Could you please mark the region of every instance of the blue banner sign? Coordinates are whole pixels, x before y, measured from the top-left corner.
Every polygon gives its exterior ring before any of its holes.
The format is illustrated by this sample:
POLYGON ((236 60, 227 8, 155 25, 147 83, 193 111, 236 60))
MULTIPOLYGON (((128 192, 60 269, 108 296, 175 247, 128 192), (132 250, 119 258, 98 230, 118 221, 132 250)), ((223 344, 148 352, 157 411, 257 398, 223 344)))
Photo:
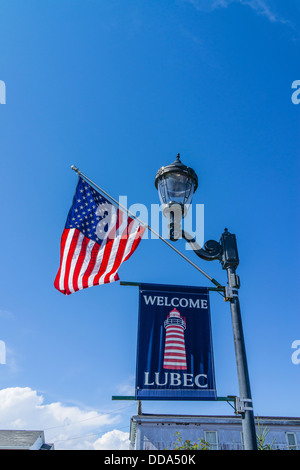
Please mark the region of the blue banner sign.
POLYGON ((139 314, 136 383, 136 399, 147 400, 217 400, 215 385, 209 297, 208 288, 147 284, 141 284, 139 288, 139 314))

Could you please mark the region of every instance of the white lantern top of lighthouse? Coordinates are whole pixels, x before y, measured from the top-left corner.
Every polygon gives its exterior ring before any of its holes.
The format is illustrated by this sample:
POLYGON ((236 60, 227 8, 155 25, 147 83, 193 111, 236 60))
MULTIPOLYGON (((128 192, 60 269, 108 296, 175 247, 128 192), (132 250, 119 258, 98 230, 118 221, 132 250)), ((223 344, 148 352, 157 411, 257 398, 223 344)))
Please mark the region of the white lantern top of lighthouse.
POLYGON ((170 318, 171 317, 176 317, 180 318, 180 316, 181 316, 179 311, 175 308, 169 313, 170 318))

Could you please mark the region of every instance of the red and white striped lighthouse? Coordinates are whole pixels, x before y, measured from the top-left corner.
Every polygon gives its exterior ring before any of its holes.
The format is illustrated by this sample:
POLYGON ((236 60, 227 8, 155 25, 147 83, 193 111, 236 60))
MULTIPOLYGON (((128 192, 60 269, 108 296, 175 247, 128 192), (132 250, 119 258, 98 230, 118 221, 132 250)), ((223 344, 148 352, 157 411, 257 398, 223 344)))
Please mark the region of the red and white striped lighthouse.
POLYGON ((181 316, 179 312, 175 307, 169 314, 164 322, 164 326, 166 330, 165 345, 164 356, 163 369, 170 369, 183 370, 187 369, 186 356, 184 333, 186 326, 185 318, 181 316))

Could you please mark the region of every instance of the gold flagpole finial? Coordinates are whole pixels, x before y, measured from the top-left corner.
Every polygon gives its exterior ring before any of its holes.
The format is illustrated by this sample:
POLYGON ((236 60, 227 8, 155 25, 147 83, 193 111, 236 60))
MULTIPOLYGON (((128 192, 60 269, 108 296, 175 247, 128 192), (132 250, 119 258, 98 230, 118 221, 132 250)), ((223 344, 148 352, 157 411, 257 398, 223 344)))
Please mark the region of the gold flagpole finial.
POLYGON ((71 169, 75 171, 76 173, 80 174, 81 172, 80 171, 76 166, 72 165, 71 164, 71 169))

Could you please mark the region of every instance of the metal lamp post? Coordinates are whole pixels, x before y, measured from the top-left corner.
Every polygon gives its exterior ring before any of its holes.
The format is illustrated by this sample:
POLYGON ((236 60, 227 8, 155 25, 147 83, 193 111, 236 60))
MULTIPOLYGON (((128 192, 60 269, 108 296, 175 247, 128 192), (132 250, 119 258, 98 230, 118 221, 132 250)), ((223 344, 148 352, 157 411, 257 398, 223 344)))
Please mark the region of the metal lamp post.
POLYGON ((219 260, 222 266, 227 272, 228 284, 225 288, 225 300, 230 301, 231 312, 238 378, 240 396, 236 402, 237 411, 241 414, 244 445, 244 450, 256 450, 257 446, 255 425, 249 376, 241 315, 238 291, 240 284, 236 269, 239 263, 236 236, 225 229, 219 241, 209 240, 202 249, 193 237, 181 228, 181 220, 186 214, 194 193, 198 186, 198 178, 193 169, 184 165, 180 160, 180 155, 178 154, 176 160, 171 164, 158 170, 155 179, 155 185, 158 190, 160 199, 163 206, 163 213, 169 219, 170 240, 175 241, 182 237, 190 244, 195 254, 202 259, 208 261, 219 260))

